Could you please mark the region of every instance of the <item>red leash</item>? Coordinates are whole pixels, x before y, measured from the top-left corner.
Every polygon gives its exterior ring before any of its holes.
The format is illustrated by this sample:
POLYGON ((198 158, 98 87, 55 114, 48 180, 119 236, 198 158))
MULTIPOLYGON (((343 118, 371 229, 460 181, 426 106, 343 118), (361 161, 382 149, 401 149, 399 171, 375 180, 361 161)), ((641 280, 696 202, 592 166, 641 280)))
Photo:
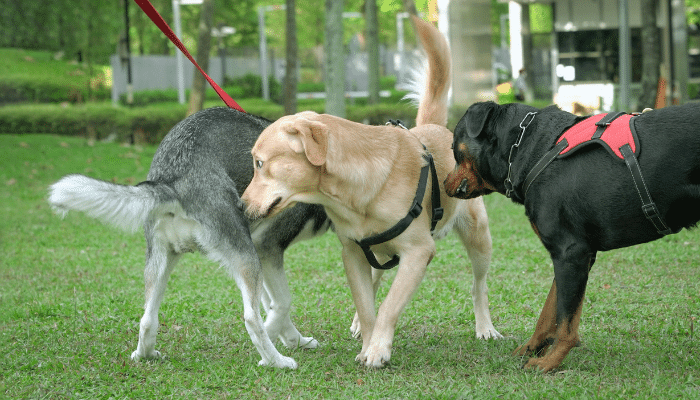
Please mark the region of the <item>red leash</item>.
POLYGON ((213 81, 197 63, 187 50, 185 47, 172 30, 148 0, 134 0, 140 7, 159 28, 183 53, 203 75, 227 106, 242 112, 245 112, 230 96, 213 81))

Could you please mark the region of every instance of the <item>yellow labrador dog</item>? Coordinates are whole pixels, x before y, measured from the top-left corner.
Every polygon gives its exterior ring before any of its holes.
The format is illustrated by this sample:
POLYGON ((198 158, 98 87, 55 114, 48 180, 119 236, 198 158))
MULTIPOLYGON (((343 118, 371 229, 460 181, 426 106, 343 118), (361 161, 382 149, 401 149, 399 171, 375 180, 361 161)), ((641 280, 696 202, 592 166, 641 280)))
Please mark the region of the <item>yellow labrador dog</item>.
POLYGON ((397 320, 425 275, 426 267, 435 255, 435 240, 455 229, 468 251, 474 273, 473 299, 475 308, 477 337, 496 338, 502 337, 493 327, 488 306, 486 279, 492 248, 487 216, 482 199, 460 200, 446 196, 442 183, 456 164, 451 149, 453 134, 446 128, 450 65, 449 49, 444 37, 429 23, 413 16, 418 35, 428 56, 427 80, 419 105, 416 128, 409 130, 391 126, 368 126, 329 115, 304 112, 281 118, 263 131, 252 150, 255 170, 253 179, 242 196, 248 216, 254 219, 271 216, 298 202, 319 204, 324 207, 343 246, 342 255, 349 284, 357 312, 363 345, 357 360, 370 367, 380 367, 389 362, 397 320), (398 270, 386 298, 376 313, 371 263, 375 254, 383 260, 398 259, 398 270), (372 245, 369 256, 358 243, 362 239, 387 231, 406 215, 413 209, 413 220, 403 232, 387 242, 372 245), (439 185, 438 197, 445 215, 431 233, 431 220, 437 211, 433 210, 432 185, 439 185), (432 154, 437 179, 430 177, 424 194, 418 189, 423 168, 427 163, 432 154), (412 204, 421 196, 422 210, 412 204))

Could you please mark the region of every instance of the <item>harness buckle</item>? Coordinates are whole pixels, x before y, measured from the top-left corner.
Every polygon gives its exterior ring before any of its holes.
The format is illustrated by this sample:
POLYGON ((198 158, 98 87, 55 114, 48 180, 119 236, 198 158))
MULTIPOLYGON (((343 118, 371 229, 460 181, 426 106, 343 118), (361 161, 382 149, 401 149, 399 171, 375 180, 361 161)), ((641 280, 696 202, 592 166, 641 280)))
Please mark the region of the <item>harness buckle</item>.
POLYGON ((642 205, 642 209, 646 217, 650 219, 654 217, 659 215, 659 212, 654 202, 649 204, 642 205))
POLYGON ((388 126, 391 125, 408 130, 408 128, 404 125, 402 121, 398 119, 394 120, 395 119, 390 119, 384 124, 388 126))
POLYGON ((646 204, 642 206, 642 211, 644 211, 644 215, 646 215, 648 219, 649 218, 659 213, 659 210, 656 209, 656 204, 654 203, 650 203, 652 204, 646 204))
POLYGON ((441 207, 437 208, 436 208, 432 211, 434 211, 433 217, 433 221, 437 222, 437 221, 441 220, 444 214, 444 209, 441 207))
POLYGON ((414 218, 417 218, 421 213, 423 208, 422 205, 416 202, 414 202, 411 208, 408 213, 410 215, 414 218))

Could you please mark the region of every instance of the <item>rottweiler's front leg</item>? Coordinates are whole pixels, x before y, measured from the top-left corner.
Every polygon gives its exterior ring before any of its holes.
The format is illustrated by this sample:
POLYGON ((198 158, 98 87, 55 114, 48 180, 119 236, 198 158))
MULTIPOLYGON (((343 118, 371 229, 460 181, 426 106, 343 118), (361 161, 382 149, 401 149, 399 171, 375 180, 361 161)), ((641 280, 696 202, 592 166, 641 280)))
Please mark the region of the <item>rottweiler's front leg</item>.
POLYGON ((534 347, 535 352, 539 355, 548 347, 552 331, 554 327, 554 339, 551 349, 543 357, 530 359, 525 365, 525 369, 537 369, 543 372, 548 372, 558 367, 571 349, 576 346, 579 341, 579 335, 578 331, 582 309, 582 305, 588 278, 589 271, 595 259, 594 253, 585 252, 583 248, 579 248, 579 252, 573 251, 569 247, 561 259, 553 254, 555 273, 555 283, 551 289, 556 291, 556 295, 550 294, 543 310, 543 315, 553 307, 548 303, 553 295, 556 299, 556 320, 554 326, 547 324, 548 329, 542 329, 542 333, 547 334, 537 342, 533 334, 533 344, 537 343, 542 348, 534 347), (579 253, 575 258, 571 256, 579 253))
MULTIPOLYGON (((556 278, 553 282, 537 323, 535 331, 529 341, 517 348, 512 355, 521 356, 542 356, 554 341, 554 337, 556 330, 556 304, 557 300, 556 283, 556 278)), ((531 226, 536 235, 542 240, 538 227, 532 220, 531 226)))
POLYGON ((519 356, 540 356, 545 353, 547 349, 554 341, 554 336, 557 329, 556 320, 556 302, 557 298, 556 289, 556 280, 554 280, 536 325, 534 333, 530 340, 516 349, 512 354, 519 356))
POLYGON ((524 365, 524 369, 535 369, 544 372, 548 372, 558 367, 571 349, 577 345, 579 336, 578 331, 580 320, 583 298, 582 298, 576 311, 570 318, 566 318, 560 323, 557 326, 554 343, 550 351, 544 357, 532 358, 524 365))

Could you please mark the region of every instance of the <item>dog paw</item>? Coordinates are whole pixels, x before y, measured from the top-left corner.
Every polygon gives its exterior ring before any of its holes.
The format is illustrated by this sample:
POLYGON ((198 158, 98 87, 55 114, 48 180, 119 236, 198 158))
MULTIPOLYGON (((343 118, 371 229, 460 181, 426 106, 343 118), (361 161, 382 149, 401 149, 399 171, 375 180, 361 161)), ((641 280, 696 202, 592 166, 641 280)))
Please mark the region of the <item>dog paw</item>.
POLYGON ((258 364, 260 366, 269 366, 277 368, 283 368, 296 369, 298 366, 297 362, 291 357, 280 356, 280 357, 267 362, 264 359, 259 361, 258 364))
POLYGON ((532 370, 544 373, 550 372, 559 366, 559 364, 547 359, 547 357, 542 357, 540 358, 532 358, 527 361, 523 367, 523 369, 528 370, 532 370))
POLYGON ((512 355, 517 356, 537 356, 535 357, 543 356, 555 342, 555 338, 549 337, 539 342, 531 340, 520 346, 513 351, 512 355))
POLYGON ((391 356, 391 348, 386 348, 370 347, 365 354, 363 362, 366 367, 375 368, 380 368, 385 367, 389 363, 391 356))
POLYGON ((307 349, 314 349, 318 347, 318 341, 312 337, 304 337, 297 333, 297 334, 292 337, 286 337, 280 334, 279 339, 281 340, 285 347, 292 349, 296 348, 307 349))
POLYGON ((142 360, 159 360, 163 358, 163 357, 159 351, 153 349, 152 353, 148 354, 142 355, 137 351, 132 352, 131 357, 130 357, 133 361, 138 362, 142 360))
POLYGON ((361 326, 358 315, 356 313, 353 319, 352 323, 350 327, 350 330, 352 337, 357 339, 361 337, 361 326))
POLYGON ((495 328, 491 326, 490 328, 479 330, 477 330, 476 334, 476 338, 485 340, 492 339, 502 339, 503 337, 495 328))
POLYGON ((528 344, 524 344, 522 345, 517 347, 512 353, 513 356, 521 356, 521 357, 525 356, 529 356, 533 354, 534 354, 534 350, 530 349, 530 348, 528 344))
POLYGON ((313 349, 317 348, 319 344, 317 340, 312 337, 300 337, 299 344, 298 342, 300 348, 305 349, 313 349))

